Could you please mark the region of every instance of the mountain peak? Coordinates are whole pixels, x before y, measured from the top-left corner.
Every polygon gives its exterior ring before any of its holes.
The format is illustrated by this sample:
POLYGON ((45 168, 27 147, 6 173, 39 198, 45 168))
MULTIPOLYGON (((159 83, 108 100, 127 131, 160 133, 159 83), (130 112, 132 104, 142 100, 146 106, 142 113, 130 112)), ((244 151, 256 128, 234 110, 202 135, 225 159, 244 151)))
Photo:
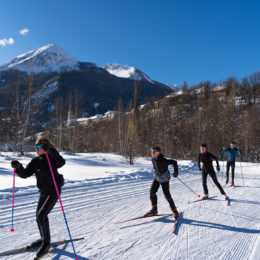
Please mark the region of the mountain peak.
POLYGON ((70 70, 77 68, 78 60, 71 55, 67 52, 58 46, 54 44, 49 44, 42 47, 28 52, 20 55, 15 58, 8 63, 0 67, 0 70, 8 70, 15 69, 26 72, 30 73, 32 72, 36 73, 45 72, 58 72, 70 70))
POLYGON ((109 63, 104 66, 104 69, 108 71, 111 74, 118 77, 124 78, 128 78, 134 80, 145 80, 151 82, 149 83, 154 83, 147 75, 140 70, 134 67, 126 65, 122 65, 117 63, 109 63))

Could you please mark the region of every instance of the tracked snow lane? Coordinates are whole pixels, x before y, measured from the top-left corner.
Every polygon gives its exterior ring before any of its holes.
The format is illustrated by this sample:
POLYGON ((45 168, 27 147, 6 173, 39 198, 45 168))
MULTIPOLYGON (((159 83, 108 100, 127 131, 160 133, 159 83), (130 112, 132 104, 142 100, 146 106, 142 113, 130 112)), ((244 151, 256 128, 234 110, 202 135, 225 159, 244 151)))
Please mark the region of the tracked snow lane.
MULTIPOLYGON (((136 166, 132 169, 122 164, 120 156, 110 155, 109 174, 103 160, 106 154, 82 154, 73 158, 73 164, 69 164, 71 168, 59 171, 70 179, 62 191, 62 199, 73 237, 85 237, 85 240, 75 243, 79 258, 83 260, 116 259, 147 260, 156 259, 202 259, 247 259, 256 260, 255 244, 260 234, 259 226, 260 218, 260 204, 258 200, 260 192, 259 164, 242 164, 246 171, 245 177, 245 186, 241 186, 242 182, 238 171, 236 175, 237 189, 224 188, 231 199, 231 206, 227 207, 217 188, 209 185, 210 196, 219 196, 210 200, 191 204, 187 203, 197 198, 190 192, 176 179, 171 179, 171 192, 178 209, 182 210, 184 214, 179 223, 176 237, 171 235, 173 216, 162 216, 154 218, 141 219, 115 225, 113 222, 140 216, 150 209, 149 190, 152 179, 150 160, 140 160, 136 166), (86 173, 93 175, 95 170, 99 172, 104 171, 102 178, 82 179, 83 168, 86 173), (81 171, 79 179, 73 179, 73 173, 81 171), (84 157, 91 167, 84 163, 84 157), (66 176, 70 172, 70 176, 66 176)), ((0 190, 0 252, 20 247, 38 238, 38 232, 35 220, 35 212, 38 195, 35 188, 31 186, 17 189, 15 216, 15 233, 10 233, 11 190, 0 190)), ((186 161, 180 161, 179 177, 189 185, 197 192, 202 194, 201 178, 193 163, 186 161)), ((68 237, 62 214, 58 204, 49 217, 53 241, 60 240, 68 237)), ((46 259, 72 259, 73 251, 70 245, 64 245, 52 253, 46 259)), ((158 193, 159 213, 170 213, 169 207, 160 188, 158 193)), ((32 259, 36 252, 19 255, 8 256, 3 259, 32 259)), ((67 161, 72 157, 64 155, 67 161)))

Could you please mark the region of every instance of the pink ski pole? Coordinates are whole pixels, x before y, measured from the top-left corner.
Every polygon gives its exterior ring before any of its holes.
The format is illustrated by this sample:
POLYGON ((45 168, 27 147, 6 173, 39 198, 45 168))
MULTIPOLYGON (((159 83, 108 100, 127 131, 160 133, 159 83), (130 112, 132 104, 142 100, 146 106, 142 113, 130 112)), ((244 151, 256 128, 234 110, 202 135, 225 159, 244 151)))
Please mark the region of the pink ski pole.
POLYGON ((14 232, 14 222, 13 224, 14 220, 13 222, 14 216, 14 203, 15 189, 15 169, 13 169, 13 191, 12 206, 12 221, 11 228, 11 232, 14 232))
POLYGON ((67 227, 68 232, 71 242, 75 257, 76 260, 80 260, 79 259, 77 256, 73 241, 71 235, 67 220, 66 218, 64 209, 62 203, 59 192, 56 181, 54 175, 53 171, 49 157, 48 153, 46 152, 45 152, 47 160, 49 165, 53 180, 55 187, 57 193, 61 208, 62 212, 64 217, 65 223, 67 227))

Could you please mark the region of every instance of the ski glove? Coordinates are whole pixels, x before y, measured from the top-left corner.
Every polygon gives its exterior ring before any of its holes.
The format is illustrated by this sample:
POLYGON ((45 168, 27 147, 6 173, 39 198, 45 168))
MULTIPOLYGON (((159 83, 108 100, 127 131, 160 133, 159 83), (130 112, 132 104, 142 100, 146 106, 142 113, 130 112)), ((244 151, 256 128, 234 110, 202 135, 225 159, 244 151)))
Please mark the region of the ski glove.
POLYGON ((14 159, 11 163, 12 168, 16 169, 20 167, 21 163, 19 161, 15 160, 14 159))
POLYGON ((220 166, 218 164, 216 168, 217 168, 217 171, 220 171, 220 166))
POLYGON ((201 171, 201 168, 199 166, 199 171, 201 171))
POLYGON ((174 172, 173 175, 174 178, 177 178, 178 176, 178 172, 174 172))

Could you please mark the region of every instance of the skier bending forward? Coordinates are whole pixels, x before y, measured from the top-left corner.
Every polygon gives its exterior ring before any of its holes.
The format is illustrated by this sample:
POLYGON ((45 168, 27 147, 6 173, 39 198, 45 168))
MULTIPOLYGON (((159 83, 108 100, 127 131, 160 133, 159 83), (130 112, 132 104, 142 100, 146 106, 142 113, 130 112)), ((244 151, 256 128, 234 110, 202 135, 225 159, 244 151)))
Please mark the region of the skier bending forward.
POLYGON ((50 249, 50 230, 49 226, 48 215, 55 205, 58 199, 57 193, 55 187, 50 169, 45 152, 48 152, 51 164, 59 192, 61 192, 61 188, 64 184, 64 180, 63 175, 58 173, 57 168, 61 167, 65 164, 65 160, 60 155, 47 138, 41 138, 36 141, 35 148, 38 156, 32 159, 28 165, 24 168, 20 162, 15 160, 11 162, 11 166, 14 168, 16 173, 22 178, 26 178, 31 176, 35 174, 37 182, 37 187, 39 188, 40 194, 37 208, 36 213, 36 219, 40 234, 41 238, 35 241, 30 245, 33 247, 39 247, 37 254, 37 258, 43 255, 50 249))
POLYGON ((208 197, 207 178, 208 173, 211 177, 213 181, 220 191, 221 193, 224 197, 226 199, 228 198, 225 192, 222 187, 219 183, 217 179, 216 173, 214 170, 212 162, 214 160, 216 160, 217 166, 217 170, 220 171, 220 168, 218 160, 216 156, 212 154, 207 151, 207 146, 206 144, 202 144, 200 147, 200 152, 198 156, 198 166, 200 171, 202 170, 202 183, 204 191, 204 195, 202 199, 207 199, 208 197), (203 164, 202 169, 201 167, 201 161, 203 164))
POLYGON ((168 165, 172 165, 174 166, 174 170, 173 177, 177 178, 178 174, 178 168, 177 161, 173 160, 169 160, 165 158, 161 152, 161 148, 157 146, 155 146, 151 148, 151 154, 154 171, 154 179, 150 189, 150 198, 152 205, 152 209, 144 216, 150 216, 157 215, 158 211, 157 206, 157 196, 156 194, 161 184, 163 191, 164 195, 166 199, 169 203, 170 207, 173 212, 175 219, 177 219, 179 215, 173 200, 170 193, 169 186, 170 177, 170 173, 168 169, 168 165))

